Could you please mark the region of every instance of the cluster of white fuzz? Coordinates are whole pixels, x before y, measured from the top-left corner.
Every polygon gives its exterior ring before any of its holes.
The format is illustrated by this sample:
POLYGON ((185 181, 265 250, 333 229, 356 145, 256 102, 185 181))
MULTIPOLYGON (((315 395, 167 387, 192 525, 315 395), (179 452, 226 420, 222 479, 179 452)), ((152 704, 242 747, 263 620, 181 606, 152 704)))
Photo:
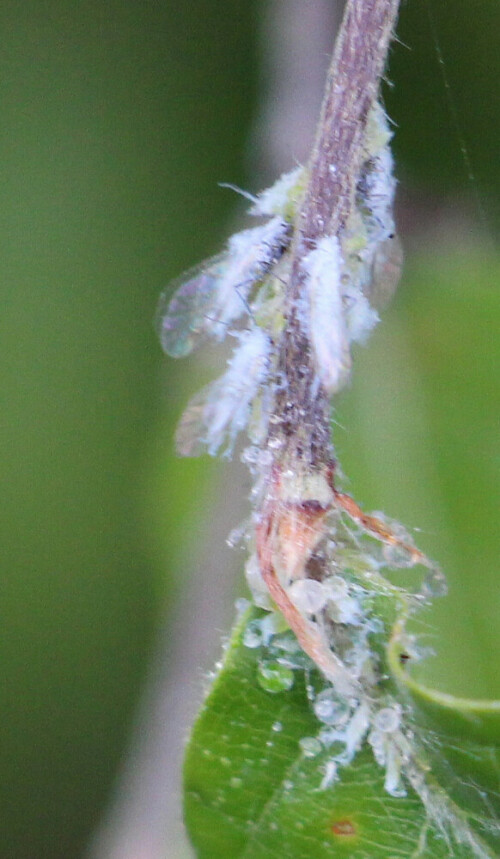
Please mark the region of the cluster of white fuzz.
MULTIPOLYGON (((341 768, 350 764, 363 744, 368 743, 378 764, 385 769, 385 789, 391 796, 405 796, 404 779, 405 766, 412 761, 411 735, 405 727, 401 705, 389 698, 377 698, 375 657, 369 645, 369 634, 374 631, 375 625, 363 615, 362 604, 351 596, 346 594, 335 601, 342 615, 349 601, 356 604, 352 625, 358 628, 344 657, 348 664, 349 649, 354 658, 350 663, 352 673, 366 682, 371 671, 373 695, 368 691, 359 696, 345 697, 333 686, 323 681, 314 685, 309 680, 306 691, 319 725, 316 735, 303 737, 298 744, 305 758, 321 757, 321 772, 318 785, 321 790, 331 787, 339 777, 341 768)), ((285 692, 293 687, 296 674, 311 676, 315 673, 313 664, 300 648, 278 612, 271 611, 263 617, 248 623, 243 636, 243 644, 250 649, 262 649, 257 678, 259 683, 269 693, 285 692)), ((345 619, 339 623, 349 626, 349 620, 345 619)), ((354 607, 349 604, 348 614, 354 607)))
MULTIPOLYGON (((239 432, 247 427, 251 441, 259 446, 266 437, 273 402, 269 392, 280 384, 276 371, 276 344, 284 327, 283 304, 293 225, 306 177, 306 169, 298 167, 283 176, 271 187, 252 199, 249 214, 267 219, 263 224, 240 232, 231 237, 224 253, 192 270, 176 286, 173 296, 167 289, 159 304, 158 327, 164 350, 176 357, 184 356, 206 339, 221 340, 230 333, 238 342, 225 374, 193 398, 182 421, 178 436, 178 449, 182 455, 196 455, 204 450, 213 455, 221 451, 229 455, 239 432)), ((351 344, 365 341, 379 318, 373 302, 381 291, 375 280, 381 276, 385 289, 399 267, 388 268, 380 263, 395 235, 392 211, 395 186, 389 142, 391 136, 384 112, 377 104, 370 115, 366 134, 365 157, 353 211, 340 240, 335 236, 323 236, 302 262, 306 280, 305 298, 299 311, 315 357, 317 380, 331 395, 345 386, 351 370, 351 344)))
MULTIPOLYGON (((416 564, 410 536, 390 522, 391 532, 402 540, 366 546, 368 528, 359 523, 346 525, 331 499, 321 497, 321 487, 306 485, 308 477, 290 472, 287 499, 299 505, 310 500, 334 511, 322 543, 310 549, 317 557, 322 574, 314 576, 303 563, 297 567, 292 552, 275 573, 292 606, 327 647, 350 679, 346 695, 320 675, 273 604, 256 555, 252 528, 245 534, 251 553, 245 569, 254 604, 266 613, 247 625, 242 641, 247 648, 261 648, 257 681, 270 694, 292 689, 297 673, 321 679, 306 685, 310 703, 318 722, 317 735, 301 738, 300 747, 305 758, 321 756, 322 768, 319 789, 326 789, 336 782, 341 768, 349 764, 363 744, 369 745, 378 764, 385 770, 385 790, 392 796, 405 795, 405 781, 418 790, 411 734, 401 706, 382 689, 380 658, 373 638, 381 633, 381 621, 374 616, 370 601, 384 580, 380 571, 385 566, 405 568, 416 564), (349 558, 358 568, 355 576, 346 574, 349 558)), ((246 428, 251 444, 241 456, 257 479, 253 494, 257 507, 262 501, 280 437, 268 430, 280 418, 273 413, 275 393, 286 385, 277 368, 277 346, 285 328, 284 308, 285 286, 290 273, 290 246, 299 203, 306 181, 306 171, 298 166, 268 189, 251 199, 250 215, 266 219, 264 223, 236 234, 229 240, 225 252, 188 273, 171 294, 167 291, 159 303, 158 326, 164 350, 176 357, 184 356, 206 339, 220 341, 229 333, 237 343, 223 375, 192 398, 177 431, 177 449, 184 455, 231 453, 239 433, 246 428)), ((395 188, 388 121, 380 105, 375 105, 368 120, 362 168, 352 212, 340 236, 323 235, 301 261, 305 289, 295 309, 310 345, 316 371, 316 384, 332 395, 345 385, 351 372, 351 344, 364 342, 379 320, 377 308, 395 286, 399 272, 399 247, 394 236, 393 207, 395 188)), ((425 587, 413 595, 417 602, 444 588, 441 572, 431 567, 425 587)), ((280 476, 282 483, 288 479, 286 470, 280 476)), ((297 552, 303 561, 308 551, 297 552)))
MULTIPOLYGON (((258 682, 269 693, 283 692, 292 688, 297 677, 316 678, 307 682, 308 698, 319 723, 318 732, 299 741, 302 754, 308 758, 319 757, 318 785, 324 790, 338 781, 341 769, 351 763, 360 748, 367 743, 380 767, 384 769, 384 788, 390 796, 405 796, 410 774, 417 770, 415 745, 411 727, 403 708, 381 680, 384 670, 381 652, 390 632, 373 610, 373 601, 386 594, 391 601, 404 593, 405 602, 417 609, 428 601, 432 579, 434 595, 442 593, 443 576, 437 568, 430 567, 423 587, 418 583, 412 593, 398 589, 384 577, 384 568, 405 570, 415 564, 410 536, 402 527, 378 514, 382 522, 407 544, 407 551, 369 539, 362 523, 347 522, 337 509, 329 512, 325 534, 315 546, 311 564, 298 571, 288 565, 277 565, 276 570, 281 584, 296 609, 325 639, 351 678, 353 692, 340 692, 338 684, 328 682, 301 648, 280 612, 276 610, 264 581, 256 553, 252 551, 246 565, 246 576, 253 604, 266 613, 247 624, 242 641, 249 648, 260 648, 258 682), (315 558, 321 569, 321 579, 314 578, 315 558)), ((400 643, 408 658, 417 661, 423 654, 412 636, 407 635, 400 643)), ((233 535, 233 543, 242 537, 251 551, 253 543, 252 529, 233 535)), ((289 498, 299 492, 299 481, 290 477, 289 498)), ((302 488, 302 493, 321 494, 316 485, 302 488)))

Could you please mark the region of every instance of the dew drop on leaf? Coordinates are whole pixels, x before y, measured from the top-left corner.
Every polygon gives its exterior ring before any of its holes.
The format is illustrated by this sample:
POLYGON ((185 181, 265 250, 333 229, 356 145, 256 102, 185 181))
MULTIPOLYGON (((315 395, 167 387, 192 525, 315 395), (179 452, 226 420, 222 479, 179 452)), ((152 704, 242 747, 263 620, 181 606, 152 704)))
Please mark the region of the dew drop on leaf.
POLYGON ((401 719, 400 709, 396 707, 387 707, 382 709, 375 715, 373 723, 376 730, 385 733, 391 733, 398 729, 401 719))
POLYGON ((299 742, 299 746, 301 750, 304 757, 308 758, 312 758, 317 756, 321 752, 323 748, 321 742, 317 738, 311 737, 303 737, 299 742))
POLYGON ((243 635, 243 643, 247 648, 254 649, 260 647, 263 642, 262 630, 260 621, 256 620, 249 623, 246 628, 243 635))
POLYGON ((292 601, 302 614, 315 614, 323 608, 327 600, 327 596, 321 583, 311 579, 301 579, 294 582, 288 590, 289 595, 292 601))
POLYGON ((260 662, 257 673, 257 681, 263 690, 273 693, 287 691, 292 688, 294 681, 294 675, 291 669, 277 661, 260 662))
POLYGON ((350 709, 349 705, 345 698, 338 696, 333 689, 324 689, 317 697, 314 703, 314 712, 318 719, 325 724, 333 725, 337 725, 345 721, 349 715, 350 709))

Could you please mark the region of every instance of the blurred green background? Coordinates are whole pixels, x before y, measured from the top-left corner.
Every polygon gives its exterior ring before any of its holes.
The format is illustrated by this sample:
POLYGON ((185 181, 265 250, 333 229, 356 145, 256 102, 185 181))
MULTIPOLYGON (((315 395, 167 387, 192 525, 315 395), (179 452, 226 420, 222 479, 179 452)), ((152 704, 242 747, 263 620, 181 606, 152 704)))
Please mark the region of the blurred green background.
MULTIPOLYGON (((0 857, 10 859, 81 856, 109 801, 158 628, 174 613, 186 570, 179 567, 197 517, 210 503, 214 464, 174 460, 171 435, 184 400, 198 386, 196 364, 163 363, 151 323, 158 293, 171 276, 220 248, 235 202, 215 184, 224 179, 257 190, 247 167, 248 137, 259 104, 257 35, 266 3, 202 0, 190 4, 48 0, 42 3, 5 1, 1 6, 0 241, 2 446, 3 515, 1 520, 0 857)), ((398 127, 395 143, 405 207, 407 266, 398 297, 367 349, 359 352, 354 385, 338 406, 336 436, 339 455, 356 499, 422 530, 420 545, 445 567, 452 591, 426 618, 425 635, 441 656, 422 667, 425 677, 448 691, 485 696, 500 693, 497 570, 500 487, 499 386, 500 261, 495 244, 499 228, 500 8, 496 0, 429 0, 447 74, 444 82, 425 2, 405 3, 389 72, 394 88, 385 88, 388 108, 398 127), (470 182, 461 144, 465 142, 475 177, 470 182)))

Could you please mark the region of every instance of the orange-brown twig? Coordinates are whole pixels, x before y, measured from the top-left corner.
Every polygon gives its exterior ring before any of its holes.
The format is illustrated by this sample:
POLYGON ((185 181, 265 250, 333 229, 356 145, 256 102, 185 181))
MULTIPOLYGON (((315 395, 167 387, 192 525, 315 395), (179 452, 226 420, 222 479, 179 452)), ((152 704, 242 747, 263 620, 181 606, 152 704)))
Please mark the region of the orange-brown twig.
MULTIPOLYGON (((279 549, 280 513, 275 499, 269 499, 262 514, 261 519, 256 529, 257 554, 263 579, 272 598, 295 634, 302 648, 340 693, 347 696, 355 694, 357 685, 338 656, 331 651, 326 640, 316 625, 306 618, 293 603, 279 580, 275 568, 275 557, 279 549)), ((306 547, 303 551, 303 567, 307 562, 310 552, 306 547)))

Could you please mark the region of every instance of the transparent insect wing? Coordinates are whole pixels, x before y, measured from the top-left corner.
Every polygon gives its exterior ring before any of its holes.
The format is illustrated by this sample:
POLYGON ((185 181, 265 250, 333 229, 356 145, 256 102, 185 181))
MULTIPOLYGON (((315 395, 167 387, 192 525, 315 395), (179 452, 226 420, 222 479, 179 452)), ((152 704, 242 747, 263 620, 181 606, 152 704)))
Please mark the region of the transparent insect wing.
POLYGON ((400 279, 403 263, 403 249, 397 234, 383 241, 377 248, 373 259, 372 276, 369 293, 370 302, 377 308, 383 308, 388 304, 394 294, 400 279))
POLYGON ((158 313, 158 327, 160 339, 164 350, 173 357, 182 357, 188 354, 208 336, 221 341, 228 331, 228 326, 249 310, 247 300, 253 286, 264 277, 281 255, 289 240, 289 225, 279 217, 275 217, 265 224, 237 233, 230 239, 225 252, 189 272, 167 289, 161 298, 158 313), (169 297, 177 285, 173 297, 169 297))
POLYGON ((226 265, 227 253, 222 253, 185 272, 181 277, 173 281, 161 295, 157 312, 157 328, 163 350, 172 357, 184 357, 211 335, 211 329, 215 323, 214 313, 218 303, 218 287, 226 265))
POLYGON ((175 441, 177 453, 181 456, 190 457, 200 456, 206 449, 206 412, 210 402, 216 394, 217 381, 210 384, 199 391, 192 397, 179 422, 176 432, 175 441))

